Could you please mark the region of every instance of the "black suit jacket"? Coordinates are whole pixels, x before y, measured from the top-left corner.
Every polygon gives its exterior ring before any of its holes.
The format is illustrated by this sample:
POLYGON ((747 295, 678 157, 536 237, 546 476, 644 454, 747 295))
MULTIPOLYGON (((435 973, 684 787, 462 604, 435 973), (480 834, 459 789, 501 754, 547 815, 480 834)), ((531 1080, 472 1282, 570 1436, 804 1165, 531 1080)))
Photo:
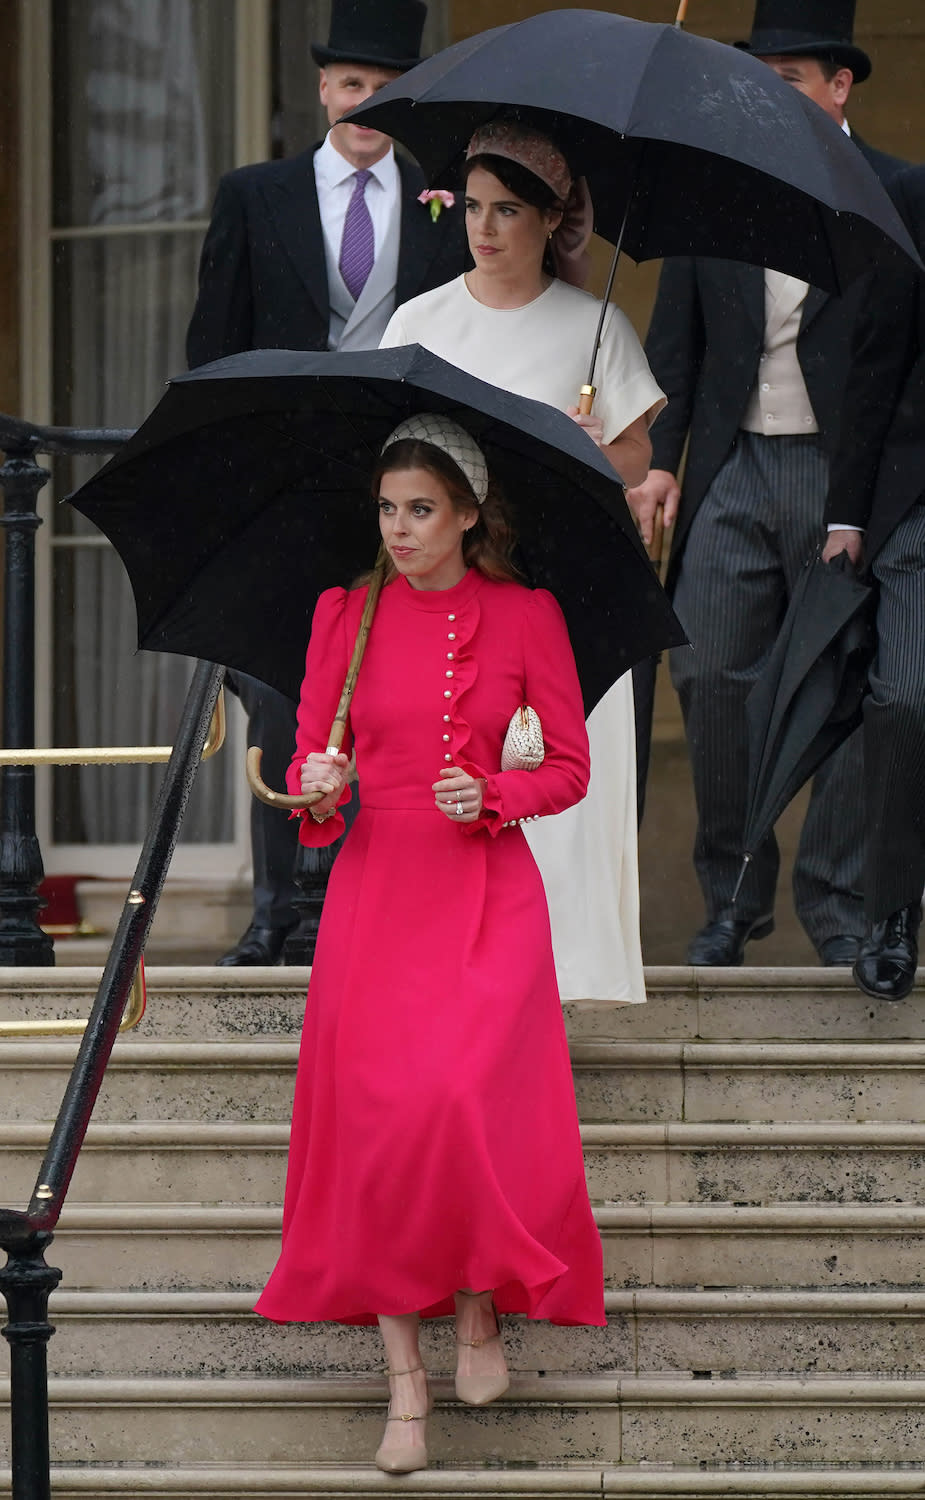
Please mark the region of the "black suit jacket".
MULTIPOLYGON (((832 472, 825 517, 837 521, 846 498, 860 525, 866 527, 865 556, 869 564, 913 504, 925 500, 925 280, 911 268, 905 277, 901 268, 891 264, 878 278, 857 325, 851 375, 846 389, 842 435, 832 472), (876 393, 871 390, 875 377, 878 383, 876 393)), ((889 188, 921 254, 925 259, 925 167, 914 167, 894 178, 889 188)))
MULTIPOLYGON (((187 337, 187 359, 191 368, 252 348, 327 349, 329 325, 329 299, 323 238, 313 165, 316 146, 293 158, 239 168, 221 178, 200 260, 199 291, 187 337)), ((426 183, 418 166, 396 156, 401 182, 401 232, 396 289, 396 305, 453 279, 465 269, 465 245, 461 202, 432 221, 429 207, 416 201, 426 183)))
MULTIPOLYGON (((701 258, 682 258, 665 261, 645 349, 655 377, 668 396, 668 405, 652 426, 652 467, 678 472, 687 441, 688 448, 682 496, 668 573, 669 586, 673 584, 693 515, 732 449, 757 378, 765 328, 764 269, 739 262, 701 258)), ((851 353, 854 327, 873 278, 872 273, 853 284, 843 297, 833 297, 811 286, 804 305, 797 352, 824 447, 834 456, 839 436, 842 399, 851 353)), ((878 174, 894 175, 906 164, 868 147, 856 136, 852 137, 878 174)))

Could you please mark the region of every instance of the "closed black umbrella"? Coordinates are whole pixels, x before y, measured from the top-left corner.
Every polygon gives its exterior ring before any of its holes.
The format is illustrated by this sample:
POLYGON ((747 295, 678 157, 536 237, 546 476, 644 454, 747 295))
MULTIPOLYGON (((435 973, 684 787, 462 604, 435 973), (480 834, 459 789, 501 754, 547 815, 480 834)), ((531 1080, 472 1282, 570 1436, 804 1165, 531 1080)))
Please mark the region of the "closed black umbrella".
POLYGON ((551 589, 564 609, 588 711, 634 661, 685 638, 646 557, 614 471, 581 429, 553 407, 505 392, 460 371, 417 345, 404 348, 340 354, 268 350, 235 355, 177 378, 143 426, 105 467, 69 499, 111 539, 126 566, 136 599, 139 646, 199 657, 246 671, 297 699, 314 604, 323 588, 348 583, 374 563, 379 537, 369 478, 384 442, 397 423, 414 412, 433 410, 451 415, 477 437, 513 511, 526 582, 551 589))
POLYGON ((739 885, 751 860, 795 795, 860 722, 869 666, 875 649, 875 589, 858 578, 846 552, 825 564, 818 555, 805 568, 793 592, 781 629, 763 672, 749 694, 746 705, 749 734, 749 806, 743 838, 744 863, 739 885))
POLYGON ((916 259, 915 250, 899 217, 866 160, 833 120, 763 63, 736 49, 687 33, 675 26, 653 24, 593 10, 555 10, 478 34, 433 56, 388 85, 348 116, 393 135, 417 157, 432 185, 457 188, 465 146, 476 126, 511 112, 554 135, 589 182, 598 232, 638 260, 690 254, 733 258, 778 269, 838 293, 891 244, 916 259))

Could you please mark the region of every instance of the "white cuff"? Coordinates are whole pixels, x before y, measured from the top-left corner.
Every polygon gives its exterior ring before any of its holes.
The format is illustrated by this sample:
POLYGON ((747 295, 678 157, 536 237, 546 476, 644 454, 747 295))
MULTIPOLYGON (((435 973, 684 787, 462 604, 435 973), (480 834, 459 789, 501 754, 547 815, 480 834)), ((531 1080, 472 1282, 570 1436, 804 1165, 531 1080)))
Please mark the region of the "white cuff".
POLYGON ((863 534, 864 528, 851 524, 833 523, 829 523, 827 527, 827 532, 838 531, 851 531, 859 534, 863 534))

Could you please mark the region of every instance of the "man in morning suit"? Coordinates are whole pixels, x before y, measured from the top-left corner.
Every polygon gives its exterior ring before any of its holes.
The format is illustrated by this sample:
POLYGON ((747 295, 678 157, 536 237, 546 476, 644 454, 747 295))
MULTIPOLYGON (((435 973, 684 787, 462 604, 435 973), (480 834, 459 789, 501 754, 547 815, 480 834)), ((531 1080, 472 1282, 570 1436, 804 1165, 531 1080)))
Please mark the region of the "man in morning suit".
MULTIPOLYGON (((683 257, 665 265, 645 349, 654 373, 670 400, 652 430, 653 456, 649 479, 631 497, 645 532, 659 503, 667 525, 678 515, 668 577, 676 609, 695 648, 672 653, 672 677, 681 699, 699 817, 693 860, 705 898, 707 923, 688 945, 691 965, 741 965, 747 941, 771 932, 780 855, 773 834, 754 858, 734 905, 733 896, 741 864, 748 766, 745 701, 774 640, 796 575, 821 539, 830 458, 837 440, 853 330, 864 295, 865 279, 835 298, 781 273, 729 261, 683 257), (683 490, 676 480, 687 438, 689 442, 683 490)), ((795 908, 824 965, 853 964, 864 928, 862 894, 862 746, 858 733, 816 774, 794 869, 795 908)), ((751 38, 743 46, 808 95, 847 130, 844 107, 853 83, 869 76, 871 60, 852 41, 854 0, 758 0, 751 38)), ((883 181, 906 165, 851 137, 883 181)))
MULTIPOLYGON (((901 1000, 914 985, 925 878, 925 279, 910 275, 908 296, 903 298, 902 273, 893 265, 885 269, 857 324, 853 365, 846 390, 842 439, 833 463, 826 515, 842 523, 828 533, 825 556, 847 550, 856 564, 866 564, 877 584, 877 649, 864 708, 866 855, 864 894, 869 927, 852 971, 859 988, 876 999, 901 1000), (872 379, 880 379, 880 399, 872 403, 867 389, 872 379)), ((914 167, 894 178, 890 189, 921 253, 925 258, 925 167, 914 167)))
MULTIPOLYGON (((459 275, 464 268, 464 235, 458 206, 432 217, 429 205, 418 200, 426 184, 418 166, 396 156, 390 139, 376 130, 338 122, 342 115, 418 62, 426 5, 420 0, 333 0, 328 44, 311 46, 320 70, 320 97, 331 127, 323 142, 294 158, 238 168, 221 179, 201 257, 198 297, 188 332, 187 355, 191 368, 252 348, 375 349, 396 306, 459 275)), ((253 920, 239 942, 218 961, 225 966, 276 963, 295 920, 293 868, 297 846, 297 825, 254 799, 251 817, 254 888, 253 920)), ((295 707, 289 698, 238 672, 228 679, 248 712, 250 742, 263 746, 265 776, 270 784, 282 785, 295 740, 295 707)))

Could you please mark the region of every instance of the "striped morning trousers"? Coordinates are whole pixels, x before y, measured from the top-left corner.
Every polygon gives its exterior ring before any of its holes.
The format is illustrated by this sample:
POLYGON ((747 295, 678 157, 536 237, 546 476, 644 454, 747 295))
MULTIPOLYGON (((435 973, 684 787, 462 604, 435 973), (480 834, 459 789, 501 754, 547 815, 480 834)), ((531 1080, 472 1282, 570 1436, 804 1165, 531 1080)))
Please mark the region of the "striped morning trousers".
MULTIPOLYGON (((710 920, 726 916, 752 920, 773 912, 779 865, 778 846, 772 834, 756 854, 733 909, 732 897, 741 866, 747 799, 748 751, 745 700, 772 647, 798 574, 822 537, 822 516, 829 466, 818 436, 764 436, 742 432, 695 514, 685 545, 673 604, 694 648, 676 648, 671 659, 672 678, 681 699, 699 817, 693 858, 710 920)), ((859 729, 816 775, 795 861, 793 882, 796 911, 815 947, 836 934, 862 935, 865 927, 861 889, 864 851, 862 734, 859 729)))

